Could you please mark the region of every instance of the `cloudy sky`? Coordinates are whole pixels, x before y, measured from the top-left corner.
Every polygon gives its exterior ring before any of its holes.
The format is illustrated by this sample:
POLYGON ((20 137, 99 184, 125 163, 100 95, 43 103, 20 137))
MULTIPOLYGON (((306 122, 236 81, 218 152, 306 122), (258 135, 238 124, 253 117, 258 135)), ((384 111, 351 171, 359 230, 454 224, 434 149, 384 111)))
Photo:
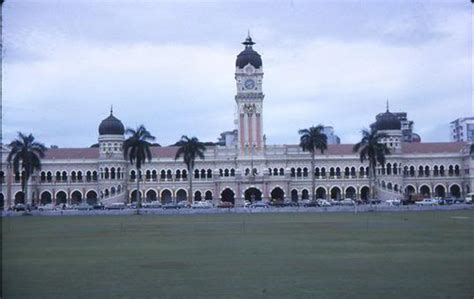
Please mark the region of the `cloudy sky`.
POLYGON ((3 9, 3 142, 11 141, 17 131, 30 132, 47 145, 54 144, 64 147, 83 147, 97 142, 97 126, 109 113, 110 105, 114 106, 114 114, 130 127, 144 123, 162 145, 174 143, 183 134, 194 135, 205 141, 215 141, 221 131, 234 129, 235 88, 234 75, 236 55, 244 48, 241 44, 249 30, 257 44, 253 47, 262 55, 264 71, 264 130, 270 144, 289 144, 298 142, 298 129, 318 124, 332 125, 344 143, 357 142, 362 128, 373 122, 375 114, 384 111, 386 101, 390 100, 390 111, 407 111, 423 141, 449 141, 449 122, 459 117, 473 115, 472 97, 471 50, 472 39, 471 4, 467 0, 425 1, 303 1, 299 0, 271 1, 172 1, 167 2, 119 0, 36 1, 6 0, 3 9))

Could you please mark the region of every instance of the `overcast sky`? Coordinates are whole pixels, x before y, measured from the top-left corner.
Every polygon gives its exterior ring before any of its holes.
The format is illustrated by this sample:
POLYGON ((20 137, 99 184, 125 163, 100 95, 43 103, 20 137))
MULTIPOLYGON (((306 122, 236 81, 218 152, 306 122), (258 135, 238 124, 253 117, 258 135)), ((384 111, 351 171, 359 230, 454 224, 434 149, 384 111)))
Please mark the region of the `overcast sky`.
POLYGON ((471 5, 469 1, 319 1, 175 1, 171 2, 110 0, 106 1, 6 1, 3 8, 3 139, 8 143, 20 131, 33 134, 47 145, 55 144, 61 147, 86 147, 97 142, 99 122, 109 115, 110 104, 114 106, 114 113, 126 126, 133 127, 143 123, 162 145, 174 143, 184 134, 196 136, 205 141, 215 141, 221 131, 234 129, 235 60, 249 29, 256 44, 254 48, 262 55, 264 72, 264 130, 269 144, 293 144, 298 142, 297 130, 321 123, 333 126, 343 143, 353 143, 359 139, 361 129, 374 121, 375 114, 385 111, 386 100, 390 100, 390 111, 406 111, 423 141, 449 141, 449 122, 459 117, 472 116, 472 38, 471 5))

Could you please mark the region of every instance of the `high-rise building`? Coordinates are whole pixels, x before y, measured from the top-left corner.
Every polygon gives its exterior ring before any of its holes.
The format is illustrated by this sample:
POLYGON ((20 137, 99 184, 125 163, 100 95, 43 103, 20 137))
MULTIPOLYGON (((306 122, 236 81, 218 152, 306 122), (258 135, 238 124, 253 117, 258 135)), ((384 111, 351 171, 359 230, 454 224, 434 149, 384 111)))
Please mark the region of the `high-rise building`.
POLYGON ((340 144, 341 142, 339 136, 335 135, 334 130, 335 129, 331 126, 325 126, 323 130, 323 132, 327 137, 327 144, 340 144))
POLYGON ((474 142, 474 117, 467 117, 463 118, 459 118, 455 120, 450 123, 450 140, 453 141, 466 141, 471 143, 474 142))

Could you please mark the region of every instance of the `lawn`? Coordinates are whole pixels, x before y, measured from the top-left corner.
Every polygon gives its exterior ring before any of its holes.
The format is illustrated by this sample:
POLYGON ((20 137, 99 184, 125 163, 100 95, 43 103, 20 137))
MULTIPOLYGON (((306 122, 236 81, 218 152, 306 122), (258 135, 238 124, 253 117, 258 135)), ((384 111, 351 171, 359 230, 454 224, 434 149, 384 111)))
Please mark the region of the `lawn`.
POLYGON ((25 217, 2 218, 3 240, 2 264, 3 272, 3 298, 241 298, 474 298, 474 210, 440 211, 385 213, 320 213, 192 215, 25 217))

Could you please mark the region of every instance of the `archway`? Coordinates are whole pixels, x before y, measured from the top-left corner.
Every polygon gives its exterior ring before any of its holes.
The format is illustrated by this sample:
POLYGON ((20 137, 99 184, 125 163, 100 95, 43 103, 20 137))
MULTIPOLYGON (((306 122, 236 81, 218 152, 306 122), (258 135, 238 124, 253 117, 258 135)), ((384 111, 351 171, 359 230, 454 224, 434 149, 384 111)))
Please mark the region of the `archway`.
POLYGON ((45 191, 41 193, 40 199, 40 203, 43 205, 47 204, 51 204, 52 202, 52 196, 50 192, 49 191, 45 191))
POLYGON ((170 190, 166 189, 161 192, 161 200, 163 204, 170 203, 172 202, 172 194, 170 190))
POLYGON ((77 191, 74 191, 71 195, 71 203, 74 204, 80 204, 82 201, 82 194, 81 192, 76 190, 77 191))
POLYGON ((62 204, 66 204, 67 202, 67 194, 63 191, 59 191, 56 195, 56 205, 62 204))
MULTIPOLYGON (((136 202, 138 198, 137 199, 137 194, 138 194, 136 189, 132 191, 130 197, 131 202, 136 202)), ((141 190, 140 193, 140 197, 143 201, 143 195, 141 190)))
POLYGON ((201 201, 202 199, 202 193, 199 191, 195 191, 194 197, 194 201, 201 201))
POLYGON ((86 202, 91 205, 96 205, 97 203, 97 198, 98 196, 96 191, 92 190, 91 190, 86 193, 86 202))
POLYGON ((422 185, 420 188, 420 194, 424 197, 429 197, 431 193, 430 190, 430 188, 426 185, 422 185))
POLYGON ((444 186, 442 185, 437 185, 435 188, 435 195, 436 197, 440 197, 444 198, 446 194, 446 190, 444 186))
POLYGON ((258 189, 253 187, 246 190, 244 196, 245 196, 245 200, 253 202, 262 200, 262 192, 258 189))
POLYGON ((187 197, 187 194, 185 190, 183 189, 179 189, 176 194, 176 198, 177 202, 186 201, 187 197))
POLYGON ((297 202, 298 200, 298 191, 295 189, 294 188, 291 192, 291 199, 293 202, 297 202))
POLYGON ((26 203, 25 202, 25 197, 23 191, 20 191, 15 194, 15 204, 21 203, 22 204, 26 203))
POLYGON ((3 210, 4 208, 4 197, 3 193, 0 193, 0 210, 3 210))
POLYGON ((340 200, 341 198, 341 190, 340 188, 336 186, 331 189, 331 199, 336 200, 340 200))
POLYGON ((221 196, 221 200, 224 202, 230 202, 234 204, 235 200, 235 194, 231 189, 227 188, 226 189, 222 191, 221 196))
POLYGON ((322 187, 318 187, 316 190, 316 198, 321 199, 326 199, 326 189, 322 187))
POLYGON ((271 192, 271 198, 272 200, 283 201, 284 199, 284 191, 279 187, 275 187, 271 192))
POLYGON ((205 200, 213 200, 213 195, 211 191, 206 191, 205 196, 205 200))
POLYGON ((461 197, 461 190, 459 186, 460 185, 455 184, 450 187, 450 192, 452 197, 459 198, 461 197))
POLYGON ((345 198, 357 199, 356 198, 356 191, 354 187, 350 186, 346 188, 345 193, 345 198))
POLYGON ((369 201, 368 200, 370 196, 370 188, 367 186, 365 186, 361 188, 360 193, 360 198, 365 201, 369 201))
POLYGON ((146 201, 149 202, 156 201, 157 199, 157 192, 155 190, 151 189, 146 192, 146 201))
POLYGON ((303 189, 302 192, 302 200, 308 200, 309 198, 309 191, 307 189, 303 189))

